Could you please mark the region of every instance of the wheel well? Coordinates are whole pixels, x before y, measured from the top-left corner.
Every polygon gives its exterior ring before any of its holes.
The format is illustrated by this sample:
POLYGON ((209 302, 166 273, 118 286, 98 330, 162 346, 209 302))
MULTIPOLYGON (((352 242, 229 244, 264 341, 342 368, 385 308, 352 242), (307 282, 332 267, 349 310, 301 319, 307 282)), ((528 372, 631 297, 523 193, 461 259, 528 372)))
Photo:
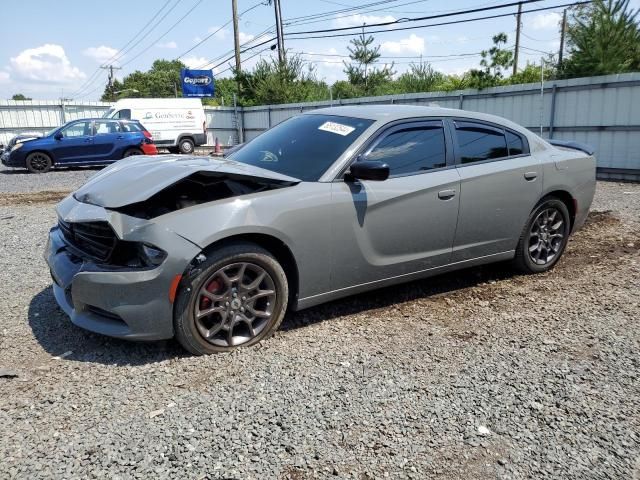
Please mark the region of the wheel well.
POLYGON ((541 202, 550 197, 555 197, 562 201, 566 206, 569 212, 571 225, 572 229, 575 221, 576 211, 576 204, 575 200, 572 195, 568 192, 564 190, 558 190, 547 193, 541 202))
POLYGON ((33 154, 34 153, 41 153, 47 155, 51 160, 53 166, 55 163, 55 159, 53 155, 49 152, 45 150, 39 149, 29 152, 24 158, 25 158, 25 162, 29 155, 33 154))
POLYGON ((254 233, 256 234, 241 234, 225 238, 214 243, 206 247, 203 251, 209 251, 217 247, 238 241, 244 241, 254 243, 265 249, 272 254, 282 267, 285 273, 289 287, 289 305, 291 306, 297 300, 299 285, 299 277, 297 265, 295 258, 287 245, 277 238, 270 235, 254 233))
POLYGON ((191 140, 194 144, 195 146, 195 138, 191 135, 185 134, 178 136, 177 144, 179 144, 182 140, 187 139, 191 140))

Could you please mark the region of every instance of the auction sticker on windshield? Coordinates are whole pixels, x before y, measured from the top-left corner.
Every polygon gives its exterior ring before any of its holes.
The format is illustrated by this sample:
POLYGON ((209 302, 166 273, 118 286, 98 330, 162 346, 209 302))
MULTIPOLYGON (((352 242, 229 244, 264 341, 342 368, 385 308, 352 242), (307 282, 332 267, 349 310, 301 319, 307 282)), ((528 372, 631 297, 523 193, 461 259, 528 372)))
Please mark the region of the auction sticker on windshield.
POLYGON ((355 128, 347 125, 340 124, 335 122, 328 121, 318 127, 318 129, 329 132, 338 134, 344 136, 348 135, 355 130, 355 128))

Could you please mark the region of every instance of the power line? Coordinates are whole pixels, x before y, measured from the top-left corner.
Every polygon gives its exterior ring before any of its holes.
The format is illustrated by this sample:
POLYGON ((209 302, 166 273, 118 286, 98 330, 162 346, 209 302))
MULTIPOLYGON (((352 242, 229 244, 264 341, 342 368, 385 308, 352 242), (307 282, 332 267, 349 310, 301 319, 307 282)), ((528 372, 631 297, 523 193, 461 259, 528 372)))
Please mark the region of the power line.
POLYGON ((146 48, 130 59, 126 62, 122 64, 122 67, 126 66, 146 52, 155 45, 159 41, 170 32, 179 24, 197 7, 204 1, 202 0, 197 0, 195 4, 181 17, 166 31, 146 48))
MULTIPOLYGON (((523 0, 500 5, 488 6, 484 7, 439 14, 412 18, 403 18, 391 21, 371 24, 366 27, 376 27, 394 25, 394 24, 427 20, 474 13, 478 13, 491 10, 500 9, 516 6, 522 4, 537 3, 544 0, 523 0)), ((297 35, 334 32, 357 29, 361 29, 363 26, 351 26, 347 27, 340 27, 329 29, 305 31, 293 32, 289 32, 289 35, 297 35)))
MULTIPOLYGON (((162 6, 144 26, 122 47, 112 56, 104 63, 107 64, 115 60, 117 56, 121 53, 125 53, 124 51, 158 16, 164 10, 171 0, 167 0, 162 6)), ((95 77, 101 71, 101 67, 98 67, 94 72, 71 96, 75 96, 79 94, 84 90, 90 87, 93 82, 95 77)), ((151 32, 155 26, 150 30, 151 32)))
MULTIPOLYGON (((231 23, 232 23, 232 19, 224 24, 213 32, 208 35, 200 41, 190 48, 175 58, 180 59, 185 55, 201 45, 231 23)), ((261 5, 265 5, 264 1, 256 3, 256 4, 240 13, 239 16, 240 17, 245 14, 252 10, 261 5)))
MULTIPOLYGON (((450 25, 506 17, 513 16, 515 13, 506 13, 504 14, 499 14, 445 22, 407 27, 379 30, 367 31, 368 34, 379 33, 386 33, 396 31, 400 31, 450 25)), ((328 35, 314 35, 302 37, 290 37, 289 40, 300 40, 324 38, 329 38, 344 37, 360 35, 360 32, 352 32, 348 33, 328 35)), ((522 14, 550 10, 561 7, 565 7, 574 6, 592 3, 593 0, 588 0, 584 1, 576 2, 550 7, 545 7, 523 11, 522 14)), ((284 36, 291 35, 291 33, 286 35, 284 36)), ((358 27, 357 28, 362 29, 362 27, 358 27)))
MULTIPOLYGON (((253 38, 240 45, 241 48, 249 45, 254 42, 259 40, 269 34, 273 34, 272 29, 274 28, 273 26, 268 29, 260 33, 253 38)), ((201 69, 207 66, 217 62, 223 58, 234 52, 234 49, 231 49, 216 57, 207 61, 207 62, 197 67, 197 69, 201 69)), ((271 40, 275 39, 274 36, 271 40)))

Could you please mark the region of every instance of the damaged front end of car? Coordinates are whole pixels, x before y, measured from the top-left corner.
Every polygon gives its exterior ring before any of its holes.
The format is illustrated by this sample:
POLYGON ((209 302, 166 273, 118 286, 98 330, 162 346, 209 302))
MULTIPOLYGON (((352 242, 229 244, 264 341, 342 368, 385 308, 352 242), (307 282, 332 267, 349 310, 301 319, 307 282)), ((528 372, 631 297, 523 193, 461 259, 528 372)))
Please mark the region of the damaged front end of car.
MULTIPOLYGON (((155 340, 173 337, 173 301, 182 275, 193 266, 205 246, 181 230, 182 225, 194 229, 192 218, 182 219, 181 213, 215 202, 222 202, 211 221, 224 225, 224 217, 239 213, 233 200, 255 194, 298 184, 298 180, 226 160, 175 157, 158 162, 141 159, 126 160, 102 171, 76 192, 57 205, 58 224, 51 229, 44 256, 50 268, 56 300, 77 326, 102 334, 128 339, 155 340)), ((202 216, 202 211, 198 217, 202 227, 202 216)))

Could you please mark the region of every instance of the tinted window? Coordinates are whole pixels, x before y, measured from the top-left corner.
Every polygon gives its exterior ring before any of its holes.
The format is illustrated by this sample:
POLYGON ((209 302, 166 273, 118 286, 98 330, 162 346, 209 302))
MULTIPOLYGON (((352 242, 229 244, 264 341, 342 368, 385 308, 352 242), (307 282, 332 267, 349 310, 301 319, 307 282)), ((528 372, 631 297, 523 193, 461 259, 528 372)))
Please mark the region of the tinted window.
POLYGON ((521 137, 509 131, 506 131, 506 136, 507 144, 510 156, 519 155, 524 153, 524 148, 523 141, 521 137))
POLYGON ((131 110, 129 109, 125 109, 121 110, 116 113, 113 118, 124 119, 131 119, 131 110))
POLYGON ((394 131, 381 140, 367 156, 367 160, 377 160, 388 164, 390 168, 390 175, 400 175, 420 172, 446 166, 445 141, 444 130, 442 126, 437 127, 421 126, 394 131))
POLYGON ((143 130, 140 124, 129 122, 125 122, 127 123, 123 123, 123 130, 126 132, 139 132, 143 131, 143 130))
POLYGON ((256 166, 306 181, 317 181, 338 158, 373 122, 372 120, 330 115, 308 114, 291 118, 281 123, 257 137, 227 157, 232 160, 256 166))
POLYGON ((68 126, 61 131, 64 137, 68 137, 91 136, 91 126, 90 122, 79 122, 68 126))
POLYGON ((502 132, 478 125, 470 125, 465 123, 463 126, 456 125, 456 130, 461 161, 463 163, 468 163, 504 157, 508 156, 505 137, 502 132))
POLYGON ((95 121, 95 135, 105 134, 116 133, 120 132, 120 128, 118 122, 100 121, 95 121))

